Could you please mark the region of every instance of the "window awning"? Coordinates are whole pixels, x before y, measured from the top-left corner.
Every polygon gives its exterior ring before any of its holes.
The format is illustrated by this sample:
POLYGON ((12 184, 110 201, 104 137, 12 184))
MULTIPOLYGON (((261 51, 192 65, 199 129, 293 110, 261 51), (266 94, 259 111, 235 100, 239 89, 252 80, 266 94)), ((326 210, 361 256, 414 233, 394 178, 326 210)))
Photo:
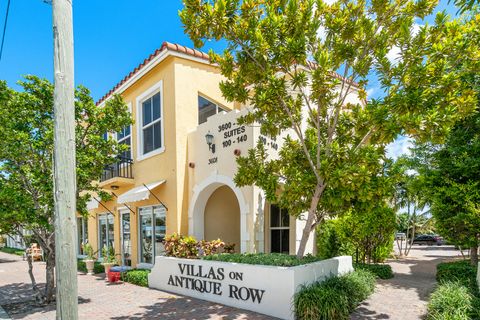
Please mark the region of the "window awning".
POLYGON ((123 194, 118 196, 117 203, 122 203, 120 204, 131 202, 135 202, 144 200, 149 199, 150 195, 150 190, 151 190, 166 182, 166 180, 163 180, 155 182, 146 185, 146 187, 142 185, 143 186, 136 187, 128 191, 123 194))
POLYGON ((89 211, 95 209, 97 209, 99 206, 99 204, 97 200, 93 198, 87 202, 86 207, 87 205, 87 210, 89 211))

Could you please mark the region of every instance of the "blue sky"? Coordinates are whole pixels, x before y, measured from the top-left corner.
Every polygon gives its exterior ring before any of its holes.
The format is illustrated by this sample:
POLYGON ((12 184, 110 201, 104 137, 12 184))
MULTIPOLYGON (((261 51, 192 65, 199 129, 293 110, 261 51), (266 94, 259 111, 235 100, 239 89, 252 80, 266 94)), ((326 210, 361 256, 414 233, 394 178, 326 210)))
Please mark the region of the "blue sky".
MULTIPOLYGON (((78 0, 74 2, 75 82, 86 86, 91 89, 93 98, 97 100, 165 41, 175 42, 192 47, 192 43, 184 33, 177 13, 182 6, 181 1, 138 0, 134 1, 78 0)), ((51 5, 45 3, 41 0, 11 0, 11 4, 3 56, 0 62, 0 79, 6 80, 11 87, 25 74, 34 74, 51 80, 53 76, 53 42, 51 5)), ((7 0, 0 0, 0 25, 3 26, 7 0)))
MULTIPOLYGON (((175 42, 192 47, 192 43, 184 33, 178 15, 178 10, 182 8, 181 0, 160 1, 156 0, 119 1, 107 0, 75 0, 74 5, 75 67, 75 83, 87 86, 91 90, 93 98, 97 100, 165 41, 175 42)), ((45 3, 41 0, 11 0, 11 4, 3 55, 0 65, 0 79, 7 80, 9 85, 18 88, 15 84, 24 74, 33 74, 53 80, 53 43, 51 5, 45 3)), ((408 148, 408 139, 400 138, 389 150, 389 155, 395 156, 408 148)), ((439 9, 454 15, 457 9, 442 0, 439 9)), ((0 0, 0 26, 3 26, 7 0, 0 0)), ((377 97, 382 94, 374 82, 368 90, 371 97, 377 97)), ((211 42, 204 48, 206 52, 209 48, 220 49, 221 45, 211 42)), ((432 22, 432 16, 426 20, 432 22)))

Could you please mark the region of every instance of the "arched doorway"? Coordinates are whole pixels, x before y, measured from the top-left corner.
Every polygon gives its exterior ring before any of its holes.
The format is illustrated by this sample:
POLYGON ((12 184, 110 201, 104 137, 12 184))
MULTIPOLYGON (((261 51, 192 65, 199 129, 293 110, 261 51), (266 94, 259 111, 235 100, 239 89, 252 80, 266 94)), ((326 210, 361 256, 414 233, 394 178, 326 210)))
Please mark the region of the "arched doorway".
POLYGON ((240 252, 240 207, 235 194, 232 189, 225 185, 216 189, 209 198, 205 206, 204 217, 204 236, 205 240, 211 240, 220 239, 226 243, 234 243, 236 252, 240 252))
POLYGON ((240 228, 240 243, 236 244, 236 249, 240 252, 247 252, 249 236, 247 229, 247 219, 249 212, 249 208, 242 192, 233 182, 232 178, 214 173, 193 187, 193 192, 189 208, 189 234, 198 239, 205 239, 205 210, 207 202, 215 191, 220 188, 225 186, 233 192, 239 206, 239 210, 240 216, 239 220, 240 228))

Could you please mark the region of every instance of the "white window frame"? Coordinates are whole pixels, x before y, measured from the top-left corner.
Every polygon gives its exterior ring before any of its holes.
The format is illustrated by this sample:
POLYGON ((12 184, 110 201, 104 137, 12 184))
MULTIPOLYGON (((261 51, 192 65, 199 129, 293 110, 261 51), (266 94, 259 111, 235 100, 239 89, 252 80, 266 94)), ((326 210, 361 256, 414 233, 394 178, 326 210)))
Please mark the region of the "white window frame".
MULTIPOLYGON (((198 97, 200 97, 201 97, 209 101, 214 104, 215 104, 216 108, 216 112, 215 115, 219 114, 220 112, 227 113, 229 110, 222 105, 210 98, 203 94, 199 93, 198 92, 198 97)), ((198 123, 198 125, 205 123, 208 121, 208 117, 206 122, 198 123)), ((197 111, 199 114, 199 107, 197 104, 197 111)), ((197 102, 198 100, 198 98, 197 97, 197 102)), ((212 116, 214 116, 213 114, 212 116)), ((197 118, 198 120, 198 117, 197 118)))
MULTIPOLYGON (((277 227, 273 227, 271 226, 272 222, 272 206, 274 206, 274 204, 270 204, 269 215, 269 235, 270 243, 269 250, 271 254, 272 252, 272 230, 288 230, 289 238, 289 242, 288 247, 289 245, 289 252, 290 250, 290 234, 291 224, 290 217, 287 211, 287 214, 289 218, 289 226, 287 227, 283 226, 277 227)), ((282 220, 281 218, 282 216, 282 211, 287 209, 285 209, 280 207, 281 206, 275 205, 279 210, 280 214, 280 224, 282 220)))
MULTIPOLYGON (((118 211, 120 215, 120 248, 122 265, 125 264, 124 255, 125 254, 124 249, 124 214, 128 214, 130 217, 129 221, 130 225, 130 243, 132 240, 132 228, 131 230, 132 224, 132 215, 129 209, 125 207, 122 207, 118 209, 118 211)), ((130 246, 130 257, 132 257, 132 246, 130 246)))
MULTIPOLYGON (((163 80, 161 80, 155 84, 140 95, 136 99, 137 123, 137 161, 140 161, 162 153, 165 151, 165 146, 164 139, 165 141, 164 114, 164 108, 165 108, 163 96, 163 80), (143 155, 143 112, 142 103, 149 98, 158 93, 160 93, 160 106, 161 140, 161 146, 160 148, 147 153, 143 155)), ((154 125, 152 123, 148 125, 154 125)))
MULTIPOLYGON (((121 143, 124 140, 130 137, 130 159, 133 159, 133 137, 132 132, 133 130, 132 125, 129 125, 130 129, 130 133, 129 135, 122 138, 123 139, 118 139, 118 132, 115 133, 114 137, 117 142, 117 143, 121 143)), ((131 116, 132 110, 132 103, 130 102, 126 105, 128 105, 128 109, 131 116)))
MULTIPOLYGON (((156 254, 155 251, 155 244, 152 245, 153 255, 152 259, 153 263, 149 263, 141 262, 142 258, 141 256, 142 252, 141 245, 142 247, 141 230, 141 218, 142 214, 140 213, 140 209, 148 208, 152 208, 151 214, 152 216, 152 228, 154 223, 154 212, 153 208, 155 207, 159 207, 163 208, 163 211, 165 215, 165 228, 166 226, 166 222, 167 212, 165 207, 161 204, 156 204, 158 205, 150 205, 138 207, 136 217, 137 215, 137 222, 138 228, 137 226, 138 234, 137 240, 138 255, 138 259, 137 268, 144 269, 150 269, 154 267, 156 254)), ((153 228, 153 236, 155 235, 155 231, 153 228)))
MULTIPOLYGON (((106 227, 107 225, 106 234, 106 242, 108 246, 108 244, 110 239, 108 234, 109 216, 111 215, 113 218, 112 224, 113 228, 113 233, 115 234, 115 217, 114 215, 108 212, 104 212, 97 215, 97 226, 98 224, 97 231, 97 240, 98 246, 97 244, 98 250, 98 255, 97 253, 98 259, 96 260, 103 261, 103 259, 101 256, 103 247, 100 247, 101 243, 100 238, 101 229, 100 231, 100 220, 104 218, 107 222, 106 227)), ((115 248, 115 235, 112 241, 115 248)))
POLYGON ((77 215, 77 226, 80 219, 81 223, 81 229, 82 237, 81 242, 79 242, 80 238, 80 234, 78 234, 78 226, 77 229, 77 247, 78 245, 77 252, 77 257, 82 257, 80 258, 86 257, 86 255, 80 253, 80 247, 81 243, 85 243, 89 243, 88 238, 88 233, 89 232, 85 233, 85 230, 88 229, 88 218, 82 217, 78 217, 77 215))

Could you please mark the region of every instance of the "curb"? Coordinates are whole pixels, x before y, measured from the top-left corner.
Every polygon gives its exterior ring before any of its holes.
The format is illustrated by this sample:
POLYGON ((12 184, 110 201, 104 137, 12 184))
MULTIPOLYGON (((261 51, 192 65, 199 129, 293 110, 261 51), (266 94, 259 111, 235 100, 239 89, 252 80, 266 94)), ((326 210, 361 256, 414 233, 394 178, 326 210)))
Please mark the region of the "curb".
POLYGON ((0 305, 0 320, 8 320, 12 319, 10 317, 2 307, 0 305))

